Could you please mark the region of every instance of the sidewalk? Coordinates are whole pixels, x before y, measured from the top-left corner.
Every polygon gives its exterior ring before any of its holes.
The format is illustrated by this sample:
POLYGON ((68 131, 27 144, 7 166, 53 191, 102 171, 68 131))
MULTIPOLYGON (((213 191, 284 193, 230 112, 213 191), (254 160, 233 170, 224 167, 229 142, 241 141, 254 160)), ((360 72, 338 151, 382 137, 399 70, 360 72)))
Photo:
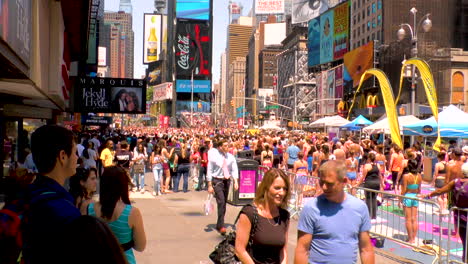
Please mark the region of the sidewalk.
MULTIPOLYGON (((180 193, 163 195, 155 198, 148 191, 144 194, 136 193, 131 193, 131 200, 134 201, 133 205, 139 208, 142 212, 148 242, 146 250, 143 253, 135 252, 137 263, 142 264, 164 263, 177 264, 183 263, 188 264, 213 263, 209 260, 208 256, 215 246, 222 238, 215 229, 216 216, 216 212, 206 217, 203 212, 203 202, 208 192, 199 192, 191 191, 187 193, 180 193)), ((386 264, 401 263, 415 263, 403 259, 391 253, 382 250, 376 249, 376 263, 386 264)), ((297 221, 292 219, 289 230, 288 251, 288 263, 293 263, 294 253, 297 237, 297 221)), ((227 204, 226 223, 228 227, 232 225, 240 208, 227 204)), ((151 189, 147 185, 147 190, 151 189)))

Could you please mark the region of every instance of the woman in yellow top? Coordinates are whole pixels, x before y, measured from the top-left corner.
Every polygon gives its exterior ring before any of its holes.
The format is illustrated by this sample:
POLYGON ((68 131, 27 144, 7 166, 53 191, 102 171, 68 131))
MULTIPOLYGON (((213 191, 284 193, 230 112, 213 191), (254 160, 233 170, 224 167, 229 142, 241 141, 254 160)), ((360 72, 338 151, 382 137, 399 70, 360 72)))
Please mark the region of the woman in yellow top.
POLYGON ((101 153, 100 158, 103 164, 103 167, 108 167, 113 165, 114 158, 115 152, 113 149, 113 145, 114 145, 113 141, 109 139, 106 143, 106 148, 103 149, 101 153))

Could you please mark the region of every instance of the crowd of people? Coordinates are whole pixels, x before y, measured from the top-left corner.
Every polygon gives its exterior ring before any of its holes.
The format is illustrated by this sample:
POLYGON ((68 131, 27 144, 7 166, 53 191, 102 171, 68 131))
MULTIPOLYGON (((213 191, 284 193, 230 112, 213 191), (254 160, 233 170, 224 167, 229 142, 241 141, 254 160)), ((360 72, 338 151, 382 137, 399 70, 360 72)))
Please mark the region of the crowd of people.
MULTIPOLYGON (((24 194, 30 206, 25 230, 23 256, 27 263, 51 263, 46 246, 55 245, 61 247, 64 232, 72 226, 82 231, 75 237, 84 239, 83 232, 89 232, 91 237, 106 234, 108 243, 103 251, 119 255, 129 263, 136 263, 132 250, 143 251, 147 245, 141 212, 129 202, 129 192, 151 192, 155 197, 190 190, 189 177, 196 179, 195 190, 213 193, 217 203, 217 219, 216 228, 223 236, 226 232, 224 220, 228 191, 232 183, 235 190, 239 188, 236 157, 250 156, 265 168, 265 174, 257 190, 253 204, 241 210, 238 225, 235 252, 242 263, 284 263, 287 258, 286 244, 289 225, 289 214, 286 209, 295 178, 315 176, 317 180, 314 184, 321 187, 314 200, 305 204, 299 220, 295 263, 342 263, 343 258, 354 264, 359 249, 362 263, 373 263, 373 251, 368 232, 377 217, 378 201, 376 191, 386 190, 409 197, 400 201, 405 213, 408 243, 416 243, 418 198, 421 191, 424 150, 418 141, 412 146, 406 145, 403 150, 389 139, 363 138, 351 135, 329 139, 324 133, 262 131, 254 135, 235 129, 166 129, 127 127, 125 131, 86 131, 76 135, 63 127, 47 125, 36 130, 31 137, 31 152, 26 159, 30 164, 20 164, 19 168, 27 169, 36 176, 24 194), (366 188, 364 203, 353 196, 358 185, 366 188), (89 228, 91 221, 103 226, 99 231, 89 228), (146 176, 154 176, 153 186, 147 185, 146 176), (337 225, 345 216, 350 225, 337 225), (339 242, 348 245, 337 250, 339 242), (99 191, 99 200, 93 195, 99 191)), ((464 208, 468 206, 456 193, 464 188, 464 177, 468 177, 468 146, 459 148, 453 142, 440 151, 431 182, 436 189, 430 196, 438 196, 442 215, 453 205, 464 208)), ((463 242, 466 236, 466 218, 460 217, 465 223, 458 226, 463 242)), ((63 256, 57 254, 57 261, 63 256)), ((64 249, 69 254, 77 254, 64 249)))

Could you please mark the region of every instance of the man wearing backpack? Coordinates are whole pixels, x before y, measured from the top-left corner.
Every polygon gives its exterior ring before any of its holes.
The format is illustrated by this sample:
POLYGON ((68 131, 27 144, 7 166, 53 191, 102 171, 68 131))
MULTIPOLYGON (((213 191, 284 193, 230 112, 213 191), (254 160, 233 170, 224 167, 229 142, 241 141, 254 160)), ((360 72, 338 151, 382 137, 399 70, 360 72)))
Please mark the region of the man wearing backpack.
POLYGON ((46 125, 37 129, 31 136, 31 147, 33 158, 39 173, 36 177, 35 181, 29 186, 26 196, 26 203, 29 207, 25 213, 22 224, 24 246, 22 254, 25 263, 66 263, 67 261, 60 256, 61 251, 60 247, 64 244, 67 225, 80 216, 80 211, 76 208, 72 197, 63 187, 65 180, 76 173, 76 167, 78 158, 76 154, 77 150, 73 133, 65 128, 54 125, 46 125))

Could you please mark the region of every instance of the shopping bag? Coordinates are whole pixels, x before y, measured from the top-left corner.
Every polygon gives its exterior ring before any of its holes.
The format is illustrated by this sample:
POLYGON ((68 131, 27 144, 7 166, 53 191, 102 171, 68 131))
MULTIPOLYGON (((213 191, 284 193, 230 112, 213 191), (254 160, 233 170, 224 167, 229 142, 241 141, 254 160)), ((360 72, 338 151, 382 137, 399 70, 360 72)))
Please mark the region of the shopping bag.
POLYGON ((209 193, 211 194, 208 194, 207 198, 204 202, 204 209, 205 215, 211 215, 214 209, 213 194, 209 193))

